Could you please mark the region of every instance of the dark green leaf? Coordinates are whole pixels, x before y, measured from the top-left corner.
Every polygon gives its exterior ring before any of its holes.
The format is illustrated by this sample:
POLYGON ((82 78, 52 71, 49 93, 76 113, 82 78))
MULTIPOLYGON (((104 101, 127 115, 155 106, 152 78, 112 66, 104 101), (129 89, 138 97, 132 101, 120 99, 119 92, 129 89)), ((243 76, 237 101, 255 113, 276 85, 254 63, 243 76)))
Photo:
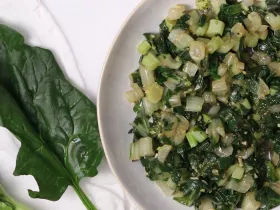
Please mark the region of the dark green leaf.
POLYGON ((83 202, 88 209, 95 209, 89 200, 84 194, 79 187, 79 181, 84 177, 94 177, 97 173, 97 168, 103 156, 103 151, 101 146, 96 115, 96 107, 89 99, 71 85, 65 78, 53 55, 50 51, 36 47, 31 47, 23 43, 24 39, 19 33, 1 24, 0 29, 0 48, 1 52, 0 61, 0 81, 5 88, 1 87, 0 104, 0 125, 11 131, 21 142, 21 147, 17 159, 17 164, 14 175, 33 175, 37 182, 39 187, 39 192, 29 190, 29 195, 34 198, 42 198, 52 200, 58 200, 62 195, 69 185, 73 186, 83 202), (9 89, 11 96, 5 89, 9 89))

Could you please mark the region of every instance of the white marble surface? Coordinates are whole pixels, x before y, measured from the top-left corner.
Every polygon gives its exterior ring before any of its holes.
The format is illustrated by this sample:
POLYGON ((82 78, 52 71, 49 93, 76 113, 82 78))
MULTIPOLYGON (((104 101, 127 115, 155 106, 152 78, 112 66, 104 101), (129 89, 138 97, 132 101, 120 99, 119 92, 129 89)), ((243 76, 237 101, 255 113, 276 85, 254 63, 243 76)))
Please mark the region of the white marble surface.
MULTIPOLYGON (((47 47, 53 50, 64 67, 68 76, 95 102, 96 101, 99 78, 106 55, 119 29, 124 21, 141 0, 40 0, 1 0, 0 5, 1 12, 0 17, 1 21, 15 27, 27 37, 27 41, 40 46, 47 47), (20 5, 26 3, 27 7, 20 5), (26 9, 31 11, 29 14, 26 9), (79 70, 81 74, 80 79, 79 70), (49 10, 47 11, 44 6, 49 10)), ((57 202, 52 202, 44 200, 32 199, 28 197, 27 188, 36 189, 36 183, 32 177, 28 176, 14 177, 12 174, 14 169, 16 156, 19 146, 19 142, 2 129, 0 132, 1 139, 0 152, 0 181, 15 198, 25 203, 33 209, 44 210, 80 210, 85 209, 73 191, 70 186, 61 199, 57 202)), ((99 175, 91 179, 84 179, 81 184, 83 189, 89 196, 98 209, 105 210, 137 210, 136 204, 132 203, 126 194, 121 188, 116 179, 112 174, 105 159, 99 168, 99 175)))

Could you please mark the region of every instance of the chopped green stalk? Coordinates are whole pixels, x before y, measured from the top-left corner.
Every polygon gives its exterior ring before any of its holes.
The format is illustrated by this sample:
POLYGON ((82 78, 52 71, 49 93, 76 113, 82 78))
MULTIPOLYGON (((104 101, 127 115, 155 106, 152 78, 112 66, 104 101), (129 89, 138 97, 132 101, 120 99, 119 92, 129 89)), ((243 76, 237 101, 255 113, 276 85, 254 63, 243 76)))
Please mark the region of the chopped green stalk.
POLYGON ((199 26, 196 31, 195 34, 195 35, 200 36, 204 36, 209 26, 209 23, 205 23, 203 26, 199 26))
POLYGON ((148 70, 152 71, 156 69, 160 64, 160 62, 157 58, 156 56, 151 53, 149 53, 143 57, 142 63, 147 69, 148 70))
POLYGON ((221 21, 216 19, 212 19, 211 21, 210 19, 210 23, 208 29, 206 33, 206 36, 210 37, 214 37, 214 36, 218 35, 222 36, 223 34, 223 33, 225 27, 225 23, 221 21))
POLYGON ((212 40, 211 38, 210 42, 207 43, 207 48, 209 53, 212 54, 217 50, 223 45, 223 41, 220 37, 216 36, 218 37, 212 37, 212 40))
POLYGON ((192 132, 188 132, 186 135, 186 136, 191 148, 195 147, 199 144, 198 143, 196 139, 193 135, 192 132))
POLYGON ((274 96, 278 91, 276 89, 270 88, 270 95, 274 96))
POLYGON ((192 134, 196 140, 200 143, 204 141, 206 138, 207 140, 207 134, 203 131, 191 131, 192 134))
POLYGON ((170 20, 167 18, 166 17, 165 22, 167 27, 169 31, 170 32, 176 24, 177 22, 177 20, 170 20))
POLYGON ((205 114, 203 114, 203 119, 206 124, 210 123, 211 121, 211 117, 209 115, 205 114))
POLYGON ((146 138, 142 138, 138 141, 140 141, 140 156, 142 157, 151 156, 152 156, 156 153, 153 150, 153 142, 152 138, 148 137, 144 137, 146 138))
POLYGON ((146 55, 147 53, 151 48, 151 46, 147 40, 145 40, 137 47, 139 48, 137 48, 139 53, 143 55, 146 55))
POLYGON ((250 110, 252 107, 248 99, 247 98, 243 100, 242 99, 241 103, 246 109, 250 110))
POLYGON ((244 174, 244 168, 239 166, 237 166, 234 171, 232 175, 232 178, 240 180, 240 178, 241 180, 244 174))
POLYGON ((187 96, 186 111, 193 112, 200 112, 202 109, 204 103, 204 99, 200 97, 194 96, 189 96, 188 98, 187 96))
POLYGON ((253 114, 253 119, 256 121, 260 121, 261 117, 259 114, 253 114))
POLYGON ((173 182, 171 176, 167 181, 166 183, 168 187, 174 190, 175 190, 177 186, 176 183, 173 182))
POLYGON ((163 146, 158 148, 157 151, 158 149, 158 154, 157 158, 160 162, 164 163, 169 154, 172 149, 172 146, 170 145, 163 145, 163 146))
POLYGON ((138 142, 132 143, 130 145, 130 160, 134 161, 139 160, 140 160, 140 141, 136 141, 138 142))
POLYGON ((247 47, 256 47, 258 43, 259 38, 257 34, 247 33, 245 39, 245 43, 247 47))

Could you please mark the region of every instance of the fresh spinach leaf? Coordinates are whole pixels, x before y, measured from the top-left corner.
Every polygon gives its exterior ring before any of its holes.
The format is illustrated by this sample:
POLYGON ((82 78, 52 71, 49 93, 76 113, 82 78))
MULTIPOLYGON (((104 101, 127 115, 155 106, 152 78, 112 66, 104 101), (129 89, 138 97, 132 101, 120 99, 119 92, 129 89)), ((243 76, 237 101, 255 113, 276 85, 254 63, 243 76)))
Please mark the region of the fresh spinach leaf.
POLYGON ((0 125, 11 131, 21 142, 21 147, 18 154, 16 168, 13 175, 33 175, 37 182, 39 187, 38 193, 29 189, 29 195, 33 198, 40 198, 54 201, 59 199, 70 184, 72 186, 84 204, 89 209, 96 209, 78 185, 80 181, 83 177, 92 177, 98 174, 97 167, 100 163, 103 156, 103 152, 99 137, 96 107, 91 101, 78 90, 71 85, 64 76, 52 53, 48 50, 36 47, 32 47, 24 43, 24 39, 22 35, 4 25, 0 25, 0 85, 2 83, 0 99, 0 125))

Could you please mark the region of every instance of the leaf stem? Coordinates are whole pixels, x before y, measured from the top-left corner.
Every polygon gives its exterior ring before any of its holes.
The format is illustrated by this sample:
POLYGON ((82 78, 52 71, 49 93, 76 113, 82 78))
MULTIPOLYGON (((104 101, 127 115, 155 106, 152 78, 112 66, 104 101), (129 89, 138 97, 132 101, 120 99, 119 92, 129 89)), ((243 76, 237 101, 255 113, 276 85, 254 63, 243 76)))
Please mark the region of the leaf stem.
POLYGON ((80 187, 79 185, 77 185, 73 186, 74 189, 78 195, 80 199, 88 210, 97 210, 97 208, 95 207, 87 196, 80 187))

